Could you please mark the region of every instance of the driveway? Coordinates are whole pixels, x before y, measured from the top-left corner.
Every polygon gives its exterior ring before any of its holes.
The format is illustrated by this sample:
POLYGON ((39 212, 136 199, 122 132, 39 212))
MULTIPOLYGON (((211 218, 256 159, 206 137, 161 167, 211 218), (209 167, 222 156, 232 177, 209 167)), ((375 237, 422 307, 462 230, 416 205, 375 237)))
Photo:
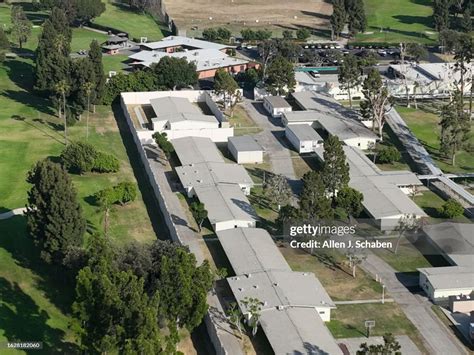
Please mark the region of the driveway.
POLYGON ((467 352, 462 346, 457 338, 446 328, 432 311, 430 302, 424 297, 415 295, 409 291, 399 278, 396 271, 384 261, 375 255, 370 253, 365 261, 361 264, 362 268, 372 274, 373 276, 377 275, 386 286, 388 292, 393 299, 398 303, 408 319, 413 323, 420 333, 430 354, 435 354, 444 355, 467 354, 467 352))
POLYGON ((290 148, 286 139, 284 128, 280 120, 273 118, 267 114, 263 106, 262 102, 246 99, 244 99, 244 106, 247 112, 252 119, 263 131, 254 136, 258 143, 262 146, 269 157, 273 173, 282 175, 286 177, 294 193, 299 194, 302 187, 302 181, 296 178, 290 153, 290 148))

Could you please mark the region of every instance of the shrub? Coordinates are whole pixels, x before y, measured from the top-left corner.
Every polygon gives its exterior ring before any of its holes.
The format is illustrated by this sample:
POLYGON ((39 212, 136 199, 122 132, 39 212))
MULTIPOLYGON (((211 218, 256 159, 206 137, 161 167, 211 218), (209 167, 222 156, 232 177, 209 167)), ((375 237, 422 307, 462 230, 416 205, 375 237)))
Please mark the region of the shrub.
POLYGON ((446 201, 437 211, 440 216, 446 218, 453 218, 462 216, 464 212, 464 207, 457 201, 451 198, 446 201))
POLYGON ((354 189, 349 187, 345 187, 340 190, 337 194, 335 202, 338 209, 342 209, 345 213, 354 217, 358 217, 363 209, 362 200, 363 202, 363 195, 358 191, 354 189))
POLYGON ((384 147, 380 148, 377 156, 377 160, 381 163, 392 163, 401 159, 401 155, 397 148, 393 146, 387 146, 389 147, 384 147))
POLYGON ((92 170, 93 171, 101 173, 117 172, 120 168, 120 164, 117 158, 113 155, 101 152, 97 152, 96 156, 94 160, 94 164, 92 170))
POLYGON ((301 28, 296 31, 296 35, 298 39, 304 41, 310 37, 311 35, 311 31, 305 28, 301 28))
POLYGON ((127 203, 135 200, 137 195, 137 188, 135 184, 131 182, 122 182, 112 187, 109 187, 105 189, 101 190, 94 194, 94 198, 98 204, 103 205, 119 204, 123 205, 127 203))
POLYGON ((74 173, 81 174, 92 170, 97 154, 97 152, 93 146, 87 143, 77 142, 72 142, 62 152, 60 157, 62 164, 69 172, 74 173))

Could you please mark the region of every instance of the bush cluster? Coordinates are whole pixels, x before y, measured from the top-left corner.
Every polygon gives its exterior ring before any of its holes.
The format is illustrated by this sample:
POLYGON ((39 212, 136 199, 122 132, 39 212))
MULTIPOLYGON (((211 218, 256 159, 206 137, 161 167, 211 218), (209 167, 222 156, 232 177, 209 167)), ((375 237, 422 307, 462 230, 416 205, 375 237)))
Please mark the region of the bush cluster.
POLYGON ((131 182, 122 182, 114 186, 104 189, 97 192, 94 197, 98 204, 105 204, 109 205, 114 204, 119 204, 123 205, 127 203, 135 200, 137 195, 137 188, 135 184, 131 182))
POLYGON ((464 207, 457 201, 451 198, 446 201, 437 211, 440 216, 446 218, 453 218, 462 216, 464 212, 464 207))
POLYGON ((82 142, 71 142, 63 151, 60 157, 62 165, 71 173, 84 174, 82 173, 93 171, 101 173, 116 172, 119 170, 120 166, 118 159, 113 155, 98 151, 91 144, 82 142))
POLYGON ((389 147, 384 147, 380 148, 377 156, 377 160, 381 163, 392 163, 400 160, 401 158, 401 154, 396 147, 392 146, 387 146, 389 147))

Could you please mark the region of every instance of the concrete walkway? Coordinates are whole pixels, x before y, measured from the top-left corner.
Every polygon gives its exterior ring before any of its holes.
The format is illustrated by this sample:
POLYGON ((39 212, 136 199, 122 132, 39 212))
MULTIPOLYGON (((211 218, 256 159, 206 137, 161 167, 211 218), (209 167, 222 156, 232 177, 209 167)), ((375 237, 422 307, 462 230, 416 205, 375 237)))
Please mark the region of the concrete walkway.
POLYGON ((22 215, 26 212, 26 208, 19 208, 6 212, 0 214, 0 220, 4 220, 8 219, 17 215, 22 215))
POLYGON ((432 311, 430 302, 425 298, 417 296, 410 292, 397 276, 397 272, 384 261, 375 255, 370 253, 361 265, 363 269, 372 274, 373 276, 378 275, 386 287, 387 291, 400 306, 408 319, 413 323, 420 333, 430 354, 446 355, 467 354, 467 352, 456 337, 446 328, 432 311))
POLYGON ((279 119, 275 119, 266 114, 262 102, 246 99, 244 99, 244 106, 247 112, 252 119, 263 131, 253 136, 264 149, 270 159, 273 173, 282 175, 286 177, 294 193, 297 194, 301 191, 302 184, 301 180, 297 179, 294 170, 289 148, 286 141, 284 128, 279 119))

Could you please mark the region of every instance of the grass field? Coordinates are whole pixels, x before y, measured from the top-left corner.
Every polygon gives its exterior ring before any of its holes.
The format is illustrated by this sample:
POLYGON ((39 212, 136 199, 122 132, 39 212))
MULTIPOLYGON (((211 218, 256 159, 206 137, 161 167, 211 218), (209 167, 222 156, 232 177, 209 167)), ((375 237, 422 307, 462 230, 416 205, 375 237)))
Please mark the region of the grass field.
MULTIPOLYGON (((440 131, 439 124, 440 119, 438 115, 420 109, 416 110, 412 108, 398 106, 397 110, 412 131, 431 155, 437 164, 443 171, 448 173, 455 172, 470 172, 474 171, 474 157, 471 153, 464 151, 459 152, 456 156, 456 166, 451 165, 451 160, 443 156, 439 150, 440 145, 439 140, 440 131)), ((469 142, 474 145, 474 135, 471 128, 471 131, 469 142)))
POLYGON ((407 42, 412 42, 433 43, 436 39, 436 32, 433 27, 432 20, 432 9, 430 0, 419 0, 415 1, 411 0, 365 0, 365 6, 368 22, 368 27, 365 34, 360 34, 356 36, 355 40, 359 42, 391 42, 398 43, 402 41, 407 42), (379 31, 383 27, 383 32, 379 31))
POLYGON ((321 251, 314 255, 310 255, 304 251, 286 246, 279 249, 291 267, 295 271, 302 271, 313 272, 321 282, 325 289, 333 300, 349 300, 372 299, 381 299, 382 289, 381 285, 374 280, 368 275, 358 268, 356 272, 356 278, 353 278, 348 268, 342 265, 344 257, 333 250, 321 251))
MULTIPOLYGON (((429 267, 433 266, 423 255, 417 248, 408 241, 403 238, 400 242, 399 248, 396 255, 393 250, 381 249, 373 249, 373 252, 384 260, 398 272, 416 272, 418 268, 429 267)), ((396 243, 396 238, 392 239, 394 247, 396 243)))
POLYGON ((423 346, 423 342, 419 333, 415 326, 409 321, 396 303, 386 303, 384 304, 367 304, 345 305, 338 305, 336 309, 331 312, 331 321, 326 323, 333 336, 337 338, 341 338, 362 337, 366 335, 366 330, 364 324, 365 320, 375 320, 375 327, 371 330, 371 335, 376 336, 381 336, 388 332, 394 335, 408 335, 414 342, 420 350, 425 350, 423 346))
POLYGON ((103 67, 104 65, 104 71, 106 74, 110 71, 115 71, 119 72, 123 70, 125 65, 123 63, 128 57, 124 55, 108 55, 102 57, 103 67))
POLYGON ((106 2, 106 11, 97 18, 93 20, 96 24, 113 28, 128 33, 131 38, 147 37, 149 41, 157 41, 161 39, 166 31, 163 26, 159 24, 150 16, 134 12, 129 10, 125 7, 119 6, 106 2))

